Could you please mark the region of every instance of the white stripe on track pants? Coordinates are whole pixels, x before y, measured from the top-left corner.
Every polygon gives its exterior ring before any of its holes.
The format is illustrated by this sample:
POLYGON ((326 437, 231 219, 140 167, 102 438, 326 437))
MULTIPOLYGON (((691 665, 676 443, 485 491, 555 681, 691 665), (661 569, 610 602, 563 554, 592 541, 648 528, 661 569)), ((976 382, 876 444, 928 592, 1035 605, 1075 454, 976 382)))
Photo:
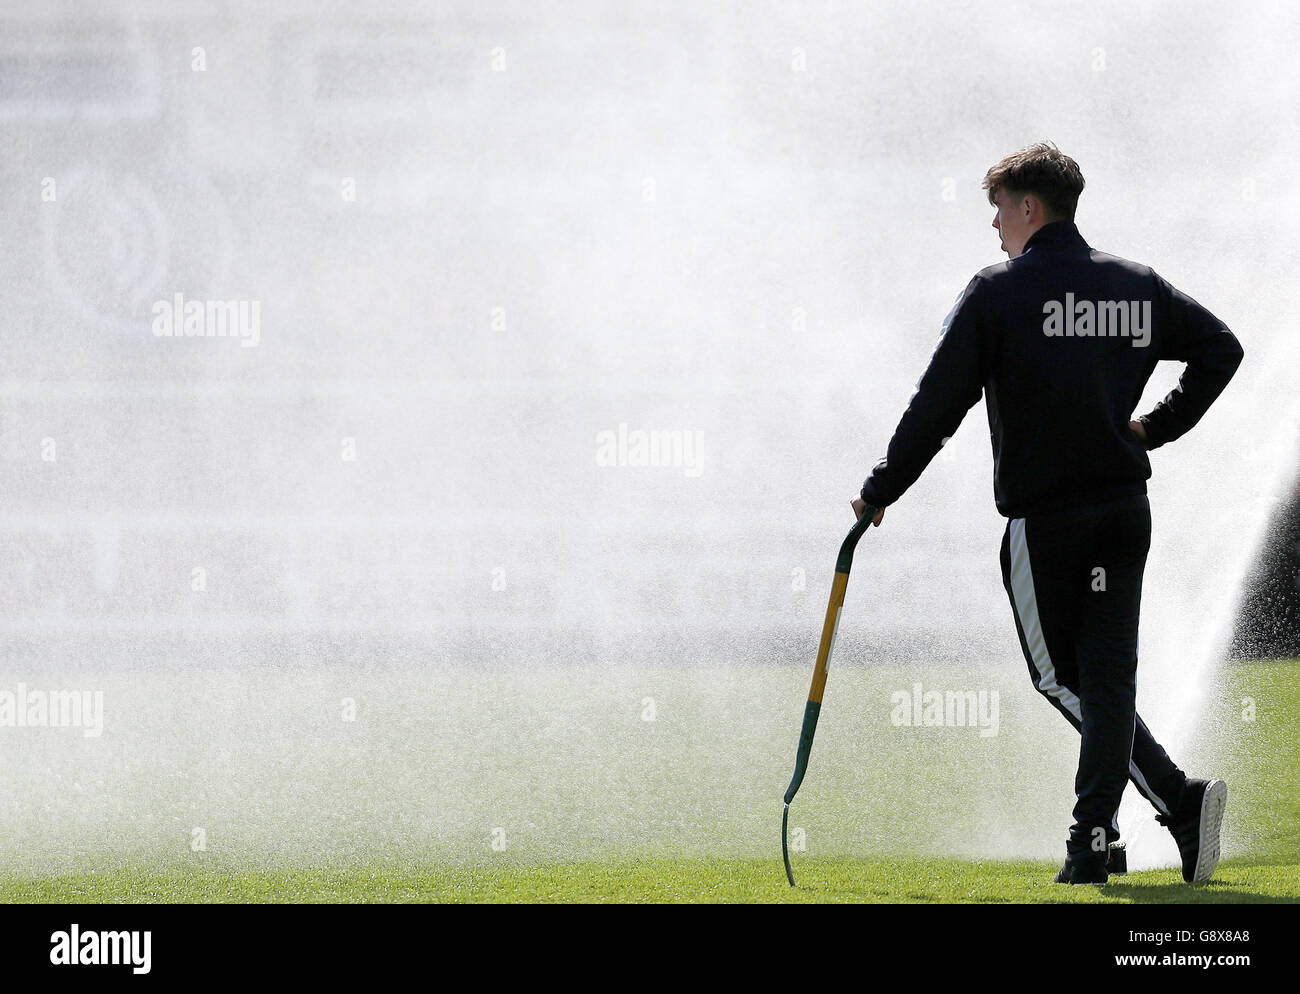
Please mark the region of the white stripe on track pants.
POLYGON ((1161 814, 1175 807, 1186 779, 1136 713, 1136 670, 1142 577, 1150 542, 1151 518, 1147 496, 1139 495, 1082 508, 1008 520, 1001 548, 1002 574, 1033 684, 1082 735, 1076 790, 1077 801, 1067 849, 1075 853, 1096 845, 1098 826, 1105 829, 1107 842, 1118 838, 1115 816, 1129 778, 1161 814))

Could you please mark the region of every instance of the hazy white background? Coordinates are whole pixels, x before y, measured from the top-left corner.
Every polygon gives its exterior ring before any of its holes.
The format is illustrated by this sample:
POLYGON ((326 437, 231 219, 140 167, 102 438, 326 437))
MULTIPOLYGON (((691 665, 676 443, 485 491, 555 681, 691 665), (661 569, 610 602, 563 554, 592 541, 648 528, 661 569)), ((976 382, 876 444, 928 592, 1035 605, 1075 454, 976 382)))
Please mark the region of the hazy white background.
MULTIPOLYGON (((1145 587, 1138 708, 1177 759, 1231 747, 1232 728, 1202 721, 1244 573, 1296 465, 1296 51, 1299 13, 1289 4, 1097 3, 7 4, 0 29, 5 354, 0 376, 0 685, 105 690, 105 735, 93 740, 67 729, 0 729, 0 860, 38 870, 94 866, 110 859, 285 858, 327 861, 355 851, 490 859, 491 829, 503 826, 515 853, 574 855, 660 844, 699 853, 768 852, 766 809, 785 786, 847 504, 884 448, 954 299, 974 272, 1002 258, 980 178, 1005 153, 1047 137, 1079 161, 1087 181, 1076 222, 1094 247, 1149 264, 1228 323, 1247 351, 1240 373, 1200 427, 1152 456, 1155 531, 1145 587), (153 336, 150 306, 174 296, 260 302, 260 343, 153 336), (620 428, 701 433, 699 466, 598 466, 598 436, 620 428), (207 827, 208 852, 191 850, 192 828, 207 827)), ((836 718, 887 725, 889 692, 942 663, 944 687, 1004 688, 997 758, 970 759, 985 740, 941 739, 932 773, 896 787, 912 800, 959 788, 968 799, 888 844, 1050 857, 1065 839, 1077 738, 1029 687, 996 562, 1001 534, 982 402, 943 453, 859 549, 819 734, 833 742, 836 718), (855 698, 844 669, 889 665, 900 675, 855 698)), ((839 803, 863 806, 909 742, 885 728, 839 803)), ((844 827, 839 850, 873 852, 881 836, 844 827)), ((1173 364, 1152 380, 1141 414, 1177 382, 1173 364)))

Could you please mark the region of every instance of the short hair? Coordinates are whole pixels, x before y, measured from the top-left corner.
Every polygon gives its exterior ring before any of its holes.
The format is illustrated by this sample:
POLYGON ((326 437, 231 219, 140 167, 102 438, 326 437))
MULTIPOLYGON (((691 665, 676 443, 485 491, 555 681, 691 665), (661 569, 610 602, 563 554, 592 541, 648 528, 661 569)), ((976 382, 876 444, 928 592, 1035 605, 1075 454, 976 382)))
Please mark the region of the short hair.
POLYGON ((1043 141, 1031 145, 1004 158, 988 170, 981 186, 987 190, 990 204, 997 206, 996 199, 1000 190, 1037 196, 1052 215, 1058 219, 1073 221, 1078 199, 1084 187, 1085 182, 1078 164, 1051 142, 1043 141))

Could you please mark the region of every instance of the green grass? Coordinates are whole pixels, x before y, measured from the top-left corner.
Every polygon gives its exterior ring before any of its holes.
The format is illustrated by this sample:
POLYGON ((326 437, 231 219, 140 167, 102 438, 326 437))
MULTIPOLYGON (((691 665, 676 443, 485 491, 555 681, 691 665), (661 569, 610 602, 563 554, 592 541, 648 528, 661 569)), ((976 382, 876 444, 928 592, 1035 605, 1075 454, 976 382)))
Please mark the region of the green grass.
POLYGON ((1056 866, 1036 863, 929 859, 812 859, 798 861, 796 890, 788 887, 778 858, 766 860, 654 860, 519 867, 464 868, 455 870, 309 871, 249 874, 200 871, 171 876, 138 872, 10 882, 5 886, 7 900, 19 902, 308 903, 408 902, 519 903, 709 903, 730 902, 841 903, 1263 903, 1300 901, 1300 865, 1226 865, 1209 884, 1189 887, 1174 870, 1133 873, 1102 888, 1061 886, 1050 882, 1056 866))
MULTIPOLYGON (((888 848, 909 815, 935 827, 944 825, 945 797, 914 793, 907 784, 940 760, 974 765, 955 768, 954 784, 1002 769, 1013 756, 1016 714, 1007 691, 1006 736, 970 742, 955 753, 947 739, 900 736, 862 708, 850 710, 851 693, 881 696, 867 671, 839 670, 835 718, 820 732, 811 777, 792 812, 792 823, 808 826, 809 851, 792 853, 798 889, 785 883, 778 847, 779 805, 767 781, 787 774, 796 729, 783 727, 776 733, 757 794, 717 781, 733 809, 734 828, 762 856, 727 851, 727 845, 707 842, 722 823, 712 807, 697 799, 692 817, 677 828, 682 837, 702 840, 694 846, 630 842, 624 851, 603 852, 580 838, 573 857, 558 857, 515 833, 509 851, 494 854, 481 843, 452 862, 402 845, 333 859, 328 853, 287 866, 221 849, 195 855, 187 847, 100 857, 91 873, 76 868, 44 873, 37 867, 0 870, 0 901, 28 903, 357 902, 698 903, 733 902, 832 903, 1300 903, 1300 661, 1226 665, 1212 690, 1198 753, 1187 757, 1186 768, 1220 775, 1230 783, 1227 856, 1210 884, 1188 887, 1174 868, 1133 873, 1102 888, 1067 888, 1050 882, 1059 862, 950 857, 888 848), (891 784, 860 764, 861 753, 889 748, 906 773, 891 784), (865 812, 852 805, 866 793, 863 783, 874 785, 883 801, 865 812)), ((697 768, 675 757, 668 739, 643 761, 663 773, 670 794, 697 768)), ((763 755, 758 731, 771 725, 770 715, 755 715, 747 756, 763 755)), ((1038 797, 1027 774, 1025 785, 1003 785, 1004 797, 1038 797)), ((1033 775, 1050 784, 1068 771, 1058 762, 1033 775)), ((1045 802, 1029 810, 1035 818, 1059 818, 1045 802)), ((1007 812, 998 830, 1024 820, 1024 812, 1007 812)), ((727 733, 747 729, 738 708, 727 733)), ((695 736, 705 723, 682 719, 695 736)), ((644 774, 631 767, 629 781, 642 782, 644 774)), ((629 785, 628 804, 642 802, 629 785)), ((949 843, 936 836, 935 847, 944 852, 949 843)), ((882 689, 903 678, 890 674, 882 689)), ((747 764, 724 757, 737 770, 747 764)))

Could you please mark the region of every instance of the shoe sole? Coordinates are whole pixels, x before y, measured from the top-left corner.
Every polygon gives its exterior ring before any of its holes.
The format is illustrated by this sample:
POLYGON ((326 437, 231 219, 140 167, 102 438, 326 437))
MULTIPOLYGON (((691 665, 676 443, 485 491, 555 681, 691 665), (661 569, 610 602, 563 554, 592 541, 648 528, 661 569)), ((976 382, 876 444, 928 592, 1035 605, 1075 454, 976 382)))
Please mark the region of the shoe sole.
POLYGON ((1207 785, 1201 806, 1198 856, 1191 883, 1204 883, 1210 880, 1220 860, 1220 840, 1222 821, 1225 812, 1227 796, 1227 786, 1223 780, 1213 780, 1207 785))
MULTIPOLYGON (((1102 880, 1088 881, 1076 881, 1068 879, 1061 879, 1059 874, 1054 880, 1054 884, 1067 884, 1073 886, 1105 886, 1108 880, 1104 877, 1102 880)), ((1107 877, 1115 875, 1108 872, 1107 877)))

